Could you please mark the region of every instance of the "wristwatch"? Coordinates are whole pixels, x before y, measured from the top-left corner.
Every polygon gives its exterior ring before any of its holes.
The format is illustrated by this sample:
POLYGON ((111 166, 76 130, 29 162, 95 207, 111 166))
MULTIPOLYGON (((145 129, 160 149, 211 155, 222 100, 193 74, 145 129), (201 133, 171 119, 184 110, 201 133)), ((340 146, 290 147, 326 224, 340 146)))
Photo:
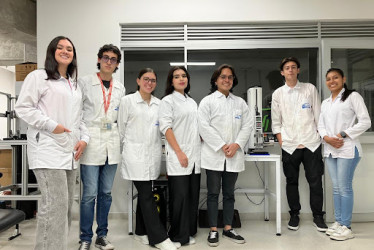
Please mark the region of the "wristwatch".
POLYGON ((342 138, 346 138, 347 136, 347 134, 343 131, 341 131, 340 134, 342 138))

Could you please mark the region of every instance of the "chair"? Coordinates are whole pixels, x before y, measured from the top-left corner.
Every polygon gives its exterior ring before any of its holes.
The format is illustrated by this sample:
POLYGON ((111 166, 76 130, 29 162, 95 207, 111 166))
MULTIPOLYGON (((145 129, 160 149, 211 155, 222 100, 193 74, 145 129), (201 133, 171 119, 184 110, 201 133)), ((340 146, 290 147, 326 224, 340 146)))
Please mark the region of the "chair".
MULTIPOLYGON (((15 209, 0 209, 0 233, 14 226, 15 226, 15 230, 13 235, 7 239, 12 240, 21 235, 19 228, 19 223, 25 220, 25 214, 23 211, 15 209)), ((2 177, 2 173, 0 173, 0 178, 2 177)))

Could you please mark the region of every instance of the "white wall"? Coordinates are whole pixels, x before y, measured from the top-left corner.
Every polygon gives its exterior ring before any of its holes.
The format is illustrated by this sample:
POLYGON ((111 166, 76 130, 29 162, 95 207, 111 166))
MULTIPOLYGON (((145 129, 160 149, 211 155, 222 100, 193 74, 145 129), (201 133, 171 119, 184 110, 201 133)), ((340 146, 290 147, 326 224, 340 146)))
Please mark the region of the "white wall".
MULTIPOLYGON (((96 55, 99 47, 106 43, 120 44, 120 24, 126 23, 133 24, 168 23, 237 22, 263 22, 286 21, 339 20, 373 20, 374 1, 364 0, 317 0, 311 1, 289 0, 235 0, 231 1, 215 0, 197 0, 181 1, 161 0, 157 1, 141 0, 120 0, 102 1, 82 0, 78 1, 72 0, 66 0, 62 3, 58 0, 38 0, 37 9, 37 36, 38 64, 43 66, 47 45, 56 35, 65 35, 71 38, 77 49, 78 54, 79 74, 81 76, 91 73, 96 70, 96 55)), ((125 192, 126 184, 117 175, 113 191, 114 201, 111 212, 126 212, 125 192)), ((242 187, 258 185, 257 171, 253 168, 249 168, 239 179, 238 186, 242 187)), ((310 213, 308 187, 304 177, 302 177, 300 185, 302 195, 301 200, 303 213, 310 213)), ((237 206, 241 212, 262 212, 262 206, 257 207, 249 204, 244 197, 240 196, 237 200, 237 206)), ((364 145, 364 152, 366 150, 365 163, 374 162, 374 152, 364 145)), ((285 189, 282 189, 282 212, 286 213, 288 209, 286 202, 285 189)), ((356 193, 357 200, 365 199, 365 193, 356 193)), ((278 147, 270 150, 277 153, 281 153, 278 147)), ((262 199, 255 197, 256 202, 262 199)), ((305 176, 302 170, 300 176, 305 176)), ((115 77, 120 78, 118 72, 115 77)), ((283 178, 282 186, 285 187, 283 178)), ((275 211, 273 205, 271 211, 275 211)))
MULTIPOLYGON (((11 94, 12 98, 15 94, 15 73, 2 68, 0 68, 0 92, 11 94)), ((0 139, 7 137, 7 119, 4 117, 0 117, 0 139)), ((0 95, 0 113, 4 114, 7 110, 7 97, 4 95, 0 95)))

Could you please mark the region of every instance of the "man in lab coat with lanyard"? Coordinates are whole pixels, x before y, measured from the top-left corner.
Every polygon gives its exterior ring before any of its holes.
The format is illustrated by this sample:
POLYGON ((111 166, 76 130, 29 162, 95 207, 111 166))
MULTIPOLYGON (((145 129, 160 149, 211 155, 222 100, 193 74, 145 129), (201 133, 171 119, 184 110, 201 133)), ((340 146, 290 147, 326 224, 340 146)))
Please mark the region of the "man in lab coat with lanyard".
POLYGON ((322 208, 323 206, 323 197, 322 176, 324 172, 324 165, 322 160, 321 147, 321 139, 318 133, 317 128, 319 118, 321 103, 316 87, 310 83, 303 83, 298 80, 298 75, 300 72, 300 63, 295 57, 289 57, 283 59, 280 65, 280 71, 285 80, 285 84, 273 92, 271 110, 272 122, 272 129, 277 138, 282 150, 282 154, 283 168, 287 183, 286 188, 287 199, 290 209, 290 219, 288 225, 288 229, 293 230, 298 230, 299 226, 299 212, 301 208, 299 196, 298 184, 300 163, 303 163, 305 171, 306 178, 309 184, 310 194, 310 206, 314 217, 313 222, 319 232, 324 232, 328 229, 324 221, 322 208))
POLYGON ((83 193, 80 208, 80 250, 90 249, 93 233, 92 229, 94 217, 95 199, 97 204, 96 209, 96 215, 97 225, 95 246, 100 249, 114 249, 114 246, 107 240, 108 226, 108 215, 112 201, 111 191, 118 163, 120 162, 120 142, 117 121, 118 111, 121 98, 125 95, 125 89, 123 84, 112 78, 112 74, 117 71, 121 58, 121 51, 111 43, 99 48, 97 66, 100 72, 83 77, 79 81, 83 94, 83 118, 87 125, 91 138, 90 143, 81 159, 81 177, 83 185, 83 193))

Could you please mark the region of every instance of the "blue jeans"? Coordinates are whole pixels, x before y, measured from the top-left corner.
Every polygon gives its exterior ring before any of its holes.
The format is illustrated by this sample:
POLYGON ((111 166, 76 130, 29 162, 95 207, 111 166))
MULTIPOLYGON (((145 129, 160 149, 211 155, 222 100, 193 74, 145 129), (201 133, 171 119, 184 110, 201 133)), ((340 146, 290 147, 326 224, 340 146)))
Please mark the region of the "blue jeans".
POLYGON ((351 223, 353 206, 353 195, 352 182, 355 170, 357 165, 360 160, 359 153, 356 147, 354 158, 350 159, 338 158, 333 158, 330 156, 325 158, 329 173, 332 180, 333 188, 333 194, 335 213, 335 220, 341 224, 350 227, 351 223))
POLYGON ((96 209, 96 219, 98 227, 97 228, 96 233, 98 237, 106 236, 108 231, 108 215, 112 201, 111 191, 117 167, 117 164, 109 165, 107 159, 105 165, 96 166, 92 165, 81 165, 80 172, 83 185, 83 193, 80 208, 80 232, 81 230, 80 239, 81 241, 92 242, 93 233, 92 229, 94 217, 95 199, 97 204, 96 209))

